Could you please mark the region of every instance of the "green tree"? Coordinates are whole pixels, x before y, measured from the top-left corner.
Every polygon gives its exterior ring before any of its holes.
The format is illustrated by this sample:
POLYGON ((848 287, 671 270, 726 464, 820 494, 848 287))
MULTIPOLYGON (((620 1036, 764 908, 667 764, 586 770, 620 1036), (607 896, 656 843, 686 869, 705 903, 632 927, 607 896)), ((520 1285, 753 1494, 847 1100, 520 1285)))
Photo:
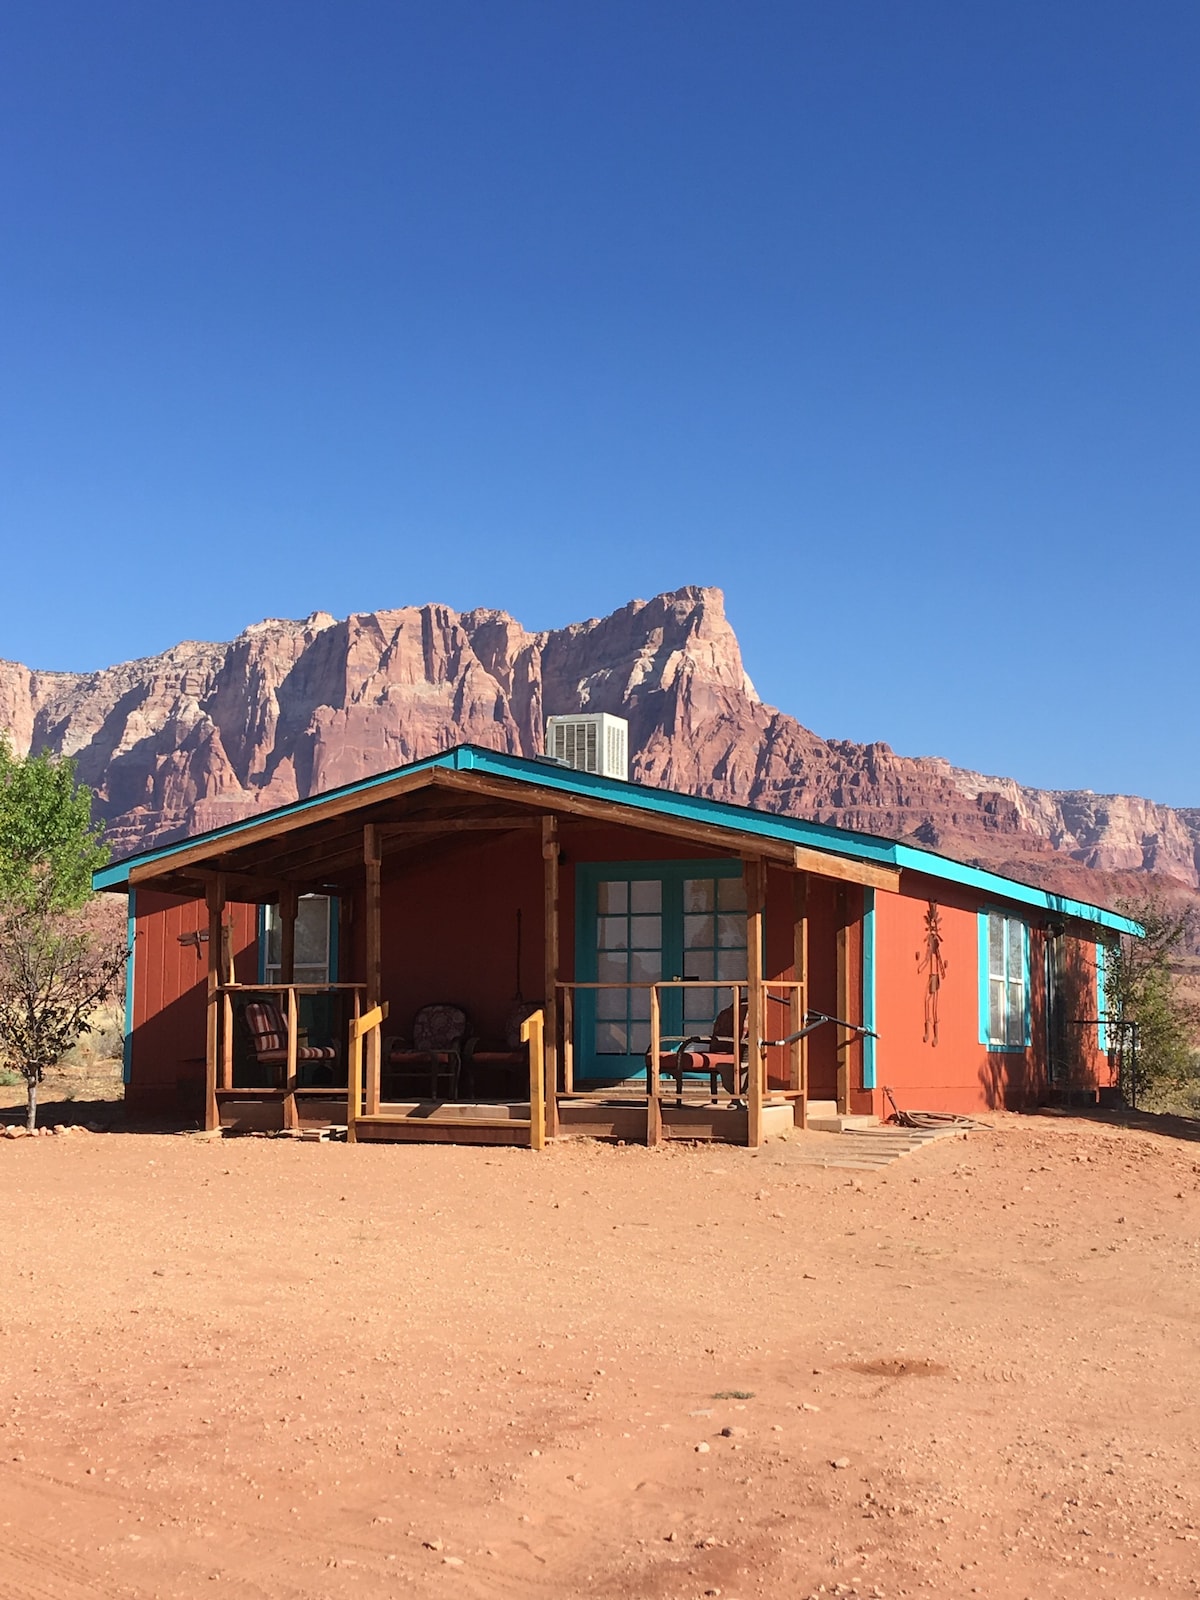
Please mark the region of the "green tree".
POLYGON ((1175 960, 1186 950, 1196 930, 1194 909, 1173 904, 1160 894, 1122 902, 1119 909, 1142 926, 1144 937, 1117 936, 1108 944, 1105 977, 1105 1002, 1112 1040, 1132 1069, 1133 1089, 1139 1098, 1149 1093, 1161 1098, 1195 1093, 1198 1084, 1197 1031, 1197 1009, 1182 996, 1175 960))
POLYGON ((0 1052, 23 1074, 27 1090, 27 1126, 32 1132, 36 1125, 37 1092, 45 1074, 91 1026, 91 1016, 116 987, 127 956, 123 945, 100 933, 86 914, 92 895, 92 877, 109 859, 100 826, 91 821, 92 791, 77 781, 73 763, 44 753, 19 759, 0 736, 0 1052))

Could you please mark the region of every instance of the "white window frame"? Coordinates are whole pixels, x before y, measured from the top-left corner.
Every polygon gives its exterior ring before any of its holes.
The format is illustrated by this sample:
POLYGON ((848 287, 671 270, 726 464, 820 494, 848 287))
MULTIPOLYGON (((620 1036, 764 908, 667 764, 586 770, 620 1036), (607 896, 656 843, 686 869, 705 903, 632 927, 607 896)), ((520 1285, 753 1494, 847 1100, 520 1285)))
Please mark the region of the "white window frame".
POLYGON ((1021 918, 1002 911, 980 911, 979 916, 979 1039, 989 1050, 1013 1052, 1027 1049, 1031 1042, 1030 970, 1029 925, 1021 918))

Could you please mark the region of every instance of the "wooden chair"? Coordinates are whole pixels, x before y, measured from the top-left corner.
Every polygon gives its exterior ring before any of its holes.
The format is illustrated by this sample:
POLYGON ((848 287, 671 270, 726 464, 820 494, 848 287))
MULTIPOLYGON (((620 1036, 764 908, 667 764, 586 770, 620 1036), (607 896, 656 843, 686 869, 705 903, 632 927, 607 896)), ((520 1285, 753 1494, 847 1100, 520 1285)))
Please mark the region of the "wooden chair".
POLYGON ((439 1002, 422 1006, 414 1016, 411 1041, 390 1037, 384 1044, 382 1068, 382 1097, 390 1102, 402 1098, 399 1090, 405 1080, 415 1080, 429 1087, 429 1099, 458 1099, 464 1058, 473 1043, 469 1038, 469 1020, 466 1012, 454 1003, 439 1002), (439 1083, 446 1086, 448 1093, 439 1095, 439 1083))
POLYGON ((744 995, 739 1000, 740 1039, 735 1051, 734 1033, 734 1007, 732 1003, 717 1014, 710 1036, 692 1036, 685 1039, 673 1050, 660 1055, 660 1072, 675 1078, 677 1097, 682 1103, 685 1074, 708 1075, 711 1095, 715 1100, 720 1085, 732 1096, 739 1097, 745 1093, 747 1077, 748 1006, 744 995))
MULTIPOLYGON (((286 1022, 277 1004, 271 998, 247 1002, 243 1014, 255 1058, 260 1065, 279 1070, 280 1086, 285 1087, 288 1059, 288 1044, 286 1022)), ((333 1067, 338 1055, 337 1047, 297 1044, 296 1063, 316 1063, 313 1076, 327 1076, 332 1083, 333 1067)))
POLYGON ((492 1098, 497 1085, 516 1092, 512 1098, 525 1099, 529 1094, 529 1047, 521 1038, 522 1024, 541 1007, 536 1004, 519 1000, 514 1003, 506 1020, 504 1042, 487 1039, 475 1042, 465 1066, 472 1095, 480 1095, 481 1085, 494 1092, 481 1097, 492 1098))

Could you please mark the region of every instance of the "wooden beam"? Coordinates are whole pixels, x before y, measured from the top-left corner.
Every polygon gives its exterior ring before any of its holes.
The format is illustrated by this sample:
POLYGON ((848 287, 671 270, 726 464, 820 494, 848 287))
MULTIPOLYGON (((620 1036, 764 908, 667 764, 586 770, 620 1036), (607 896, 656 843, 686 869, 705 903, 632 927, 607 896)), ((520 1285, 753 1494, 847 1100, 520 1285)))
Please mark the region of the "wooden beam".
POLYGON ((211 1132, 219 1128, 219 1109, 217 1099, 217 1086, 220 1022, 219 998, 222 927, 224 908, 224 884, 219 874, 207 887, 206 896, 208 919, 207 964, 207 1006, 205 1100, 205 1128, 211 1132))
POLYGON ((211 863, 215 857, 242 851, 267 839, 272 839, 367 808, 431 786, 436 780, 439 769, 426 769, 421 771, 399 775, 367 791, 356 785, 350 786, 347 792, 314 798, 313 802, 290 814, 269 816, 259 821, 244 823, 236 840, 207 838, 174 851, 160 863, 160 872, 164 874, 178 871, 193 864, 211 863))
POLYGON ((793 846, 794 856, 793 864, 798 871, 806 871, 841 882, 858 884, 891 892, 899 892, 901 868, 853 860, 804 846, 793 846))
MULTIPOLYGON (((363 829, 363 854, 366 878, 365 912, 366 974, 365 1006, 368 1012, 381 1004, 382 969, 381 916, 381 847, 377 826, 368 823, 363 829)), ((367 1037, 367 1077, 366 1114, 378 1115, 380 1098, 381 1058, 381 1038, 378 1030, 373 1030, 367 1037)))
POLYGON ((766 874, 762 859, 755 857, 742 861, 747 907, 748 1048, 747 1074, 748 1147, 759 1148, 763 1141, 764 1057, 759 1043, 766 1035, 764 1011, 763 968, 763 908, 766 874))
POLYGON ((555 816, 544 816, 541 823, 544 870, 544 997, 545 1034, 544 1039, 546 1118, 547 1135, 552 1138, 558 1135, 558 1071, 557 1050, 558 1028, 558 992, 560 948, 559 929, 559 865, 560 849, 555 816))
MULTIPOLYGON (((790 1032, 801 1030, 808 1002, 808 875, 802 871, 793 876, 793 968, 795 980, 804 987, 793 992, 790 1032)), ((804 1129, 807 1125, 808 1071, 808 1038, 801 1038, 792 1047, 792 1087, 798 1092, 793 1104, 794 1124, 804 1129)))
MULTIPOLYGON (((737 850, 753 850, 756 855, 793 866, 793 845, 752 834, 744 834, 735 829, 666 816, 609 802, 531 786, 520 798, 538 807, 620 825, 626 827, 687 839, 722 852, 727 856, 737 850)), ((479 773, 441 771, 437 781, 440 786, 512 801, 512 792, 479 773)))
POLYGON ((405 834, 422 835, 468 831, 503 830, 540 830, 542 820, 540 815, 507 817, 424 819, 377 824, 379 832, 384 839, 405 834))
POLYGON ((290 886, 282 891, 279 903, 280 927, 280 983, 291 985, 295 980, 295 930, 298 911, 298 896, 295 888, 290 886))

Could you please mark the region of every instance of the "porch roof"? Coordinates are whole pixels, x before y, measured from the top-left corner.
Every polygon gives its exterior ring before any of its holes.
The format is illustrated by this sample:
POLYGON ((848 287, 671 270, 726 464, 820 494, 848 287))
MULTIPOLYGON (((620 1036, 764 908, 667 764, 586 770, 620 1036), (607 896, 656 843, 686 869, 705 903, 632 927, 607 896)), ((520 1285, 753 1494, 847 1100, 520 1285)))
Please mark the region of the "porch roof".
POLYGON ((760 853, 781 862, 838 877, 851 876, 841 864, 856 863, 862 881, 897 879, 902 870, 974 890, 986 899, 1026 906, 1118 932, 1141 935, 1140 925, 1114 912, 901 842, 804 819, 574 770, 547 758, 524 758, 464 743, 428 758, 114 862, 93 877, 96 890, 125 890, 156 879, 186 881, 187 871, 234 870, 259 848, 301 829, 327 835, 325 824, 348 821, 349 814, 379 813, 385 802, 428 789, 457 791, 458 797, 514 802, 521 807, 558 808, 588 817, 669 832, 710 843, 726 842, 733 853, 760 853))

